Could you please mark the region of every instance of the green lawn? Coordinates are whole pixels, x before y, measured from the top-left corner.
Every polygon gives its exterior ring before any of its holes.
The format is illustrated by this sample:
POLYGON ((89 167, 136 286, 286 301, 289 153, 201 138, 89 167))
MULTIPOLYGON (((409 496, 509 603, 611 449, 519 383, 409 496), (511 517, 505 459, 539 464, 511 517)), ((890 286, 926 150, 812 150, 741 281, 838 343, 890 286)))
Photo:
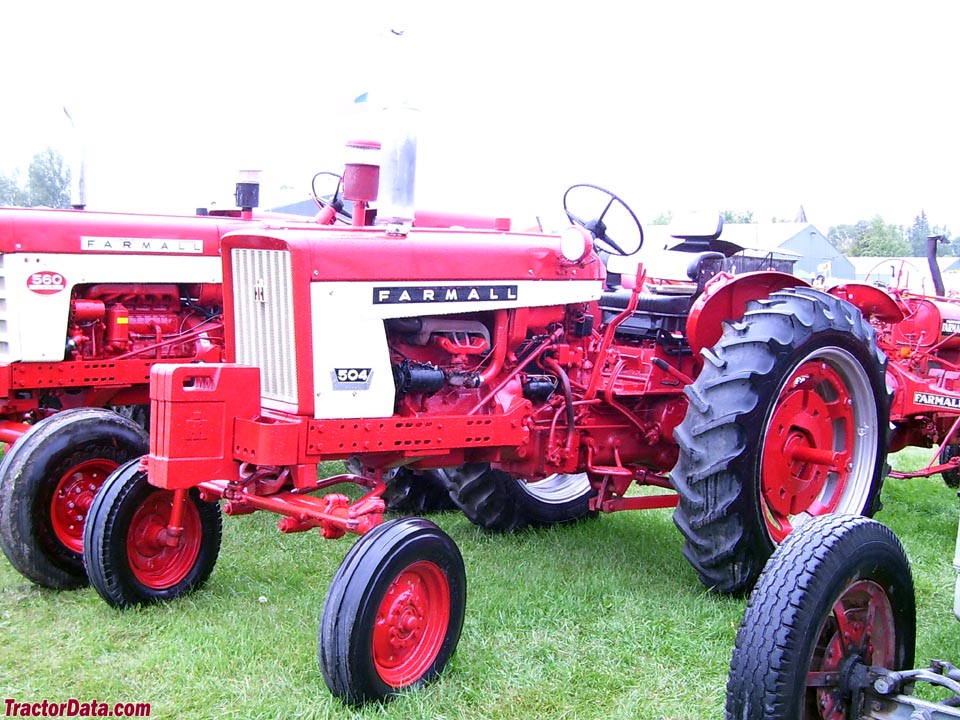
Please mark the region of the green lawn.
MULTIPOLYGON (((329 581, 351 541, 324 541, 315 534, 281 535, 275 528, 276 517, 264 514, 226 519, 220 560, 208 584, 195 595, 164 605, 124 612, 112 610, 92 590, 58 593, 37 589, 24 580, 0 557, 0 698, 151 703, 153 718, 539 718, 700 718, 721 716, 727 667, 744 601, 707 596, 680 553, 681 543, 667 510, 610 515, 574 526, 507 536, 484 535, 455 512, 434 518, 459 544, 466 562, 469 587, 467 617, 458 651, 440 682, 386 704, 348 711, 328 694, 316 661, 318 619, 329 581)), ((940 656, 960 661, 960 623, 952 619, 953 558, 958 508, 957 496, 937 478, 886 482, 881 518, 899 533, 913 562, 921 609, 918 663, 940 656)), ((926 461, 927 451, 912 451, 893 459, 896 468, 914 467, 926 461)))

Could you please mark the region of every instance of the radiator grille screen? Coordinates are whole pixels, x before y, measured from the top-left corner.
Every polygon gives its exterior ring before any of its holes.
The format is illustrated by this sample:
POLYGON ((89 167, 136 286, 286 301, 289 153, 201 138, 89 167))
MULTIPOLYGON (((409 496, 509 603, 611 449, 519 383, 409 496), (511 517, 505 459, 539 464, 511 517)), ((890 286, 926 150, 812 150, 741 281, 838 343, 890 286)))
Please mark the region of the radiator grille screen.
POLYGON ((296 381, 296 340, 294 324, 293 289, 290 252, 282 250, 235 248, 230 252, 233 270, 233 293, 235 317, 236 359, 239 364, 259 367, 261 371, 261 395, 269 399, 298 404, 298 391, 296 381))

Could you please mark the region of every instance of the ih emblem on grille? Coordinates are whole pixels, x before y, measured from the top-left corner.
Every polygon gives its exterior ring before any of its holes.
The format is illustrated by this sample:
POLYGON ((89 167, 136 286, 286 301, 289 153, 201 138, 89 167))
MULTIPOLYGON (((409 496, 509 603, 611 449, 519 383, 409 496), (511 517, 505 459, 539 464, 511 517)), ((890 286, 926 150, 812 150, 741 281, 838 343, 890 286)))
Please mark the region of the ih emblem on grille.
POLYGON ((265 284, 262 278, 258 278, 255 282, 254 287, 254 298, 256 302, 261 303, 266 303, 265 284))

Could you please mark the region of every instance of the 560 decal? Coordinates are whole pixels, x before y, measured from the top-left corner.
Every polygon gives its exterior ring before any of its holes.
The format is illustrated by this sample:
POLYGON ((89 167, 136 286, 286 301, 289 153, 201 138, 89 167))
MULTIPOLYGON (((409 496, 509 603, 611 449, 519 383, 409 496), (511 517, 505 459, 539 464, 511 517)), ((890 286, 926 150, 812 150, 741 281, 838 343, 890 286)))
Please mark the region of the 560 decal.
POLYGON ((43 295, 49 295, 58 293, 67 288, 65 278, 62 274, 51 271, 41 271, 30 275, 27 279, 27 288, 32 292, 43 295))
POLYGON ((348 390, 369 389, 373 372, 371 368, 337 368, 333 370, 333 386, 335 390, 348 390))

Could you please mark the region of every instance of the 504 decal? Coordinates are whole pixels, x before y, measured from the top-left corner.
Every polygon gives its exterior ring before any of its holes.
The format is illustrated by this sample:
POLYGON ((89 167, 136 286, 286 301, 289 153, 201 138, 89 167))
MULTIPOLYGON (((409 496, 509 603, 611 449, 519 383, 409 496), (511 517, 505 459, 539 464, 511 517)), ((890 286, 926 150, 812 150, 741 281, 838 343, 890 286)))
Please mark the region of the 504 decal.
POLYGON ((335 368, 333 371, 333 388, 339 390, 346 390, 369 389, 373 371, 371 368, 353 368, 335 368))

